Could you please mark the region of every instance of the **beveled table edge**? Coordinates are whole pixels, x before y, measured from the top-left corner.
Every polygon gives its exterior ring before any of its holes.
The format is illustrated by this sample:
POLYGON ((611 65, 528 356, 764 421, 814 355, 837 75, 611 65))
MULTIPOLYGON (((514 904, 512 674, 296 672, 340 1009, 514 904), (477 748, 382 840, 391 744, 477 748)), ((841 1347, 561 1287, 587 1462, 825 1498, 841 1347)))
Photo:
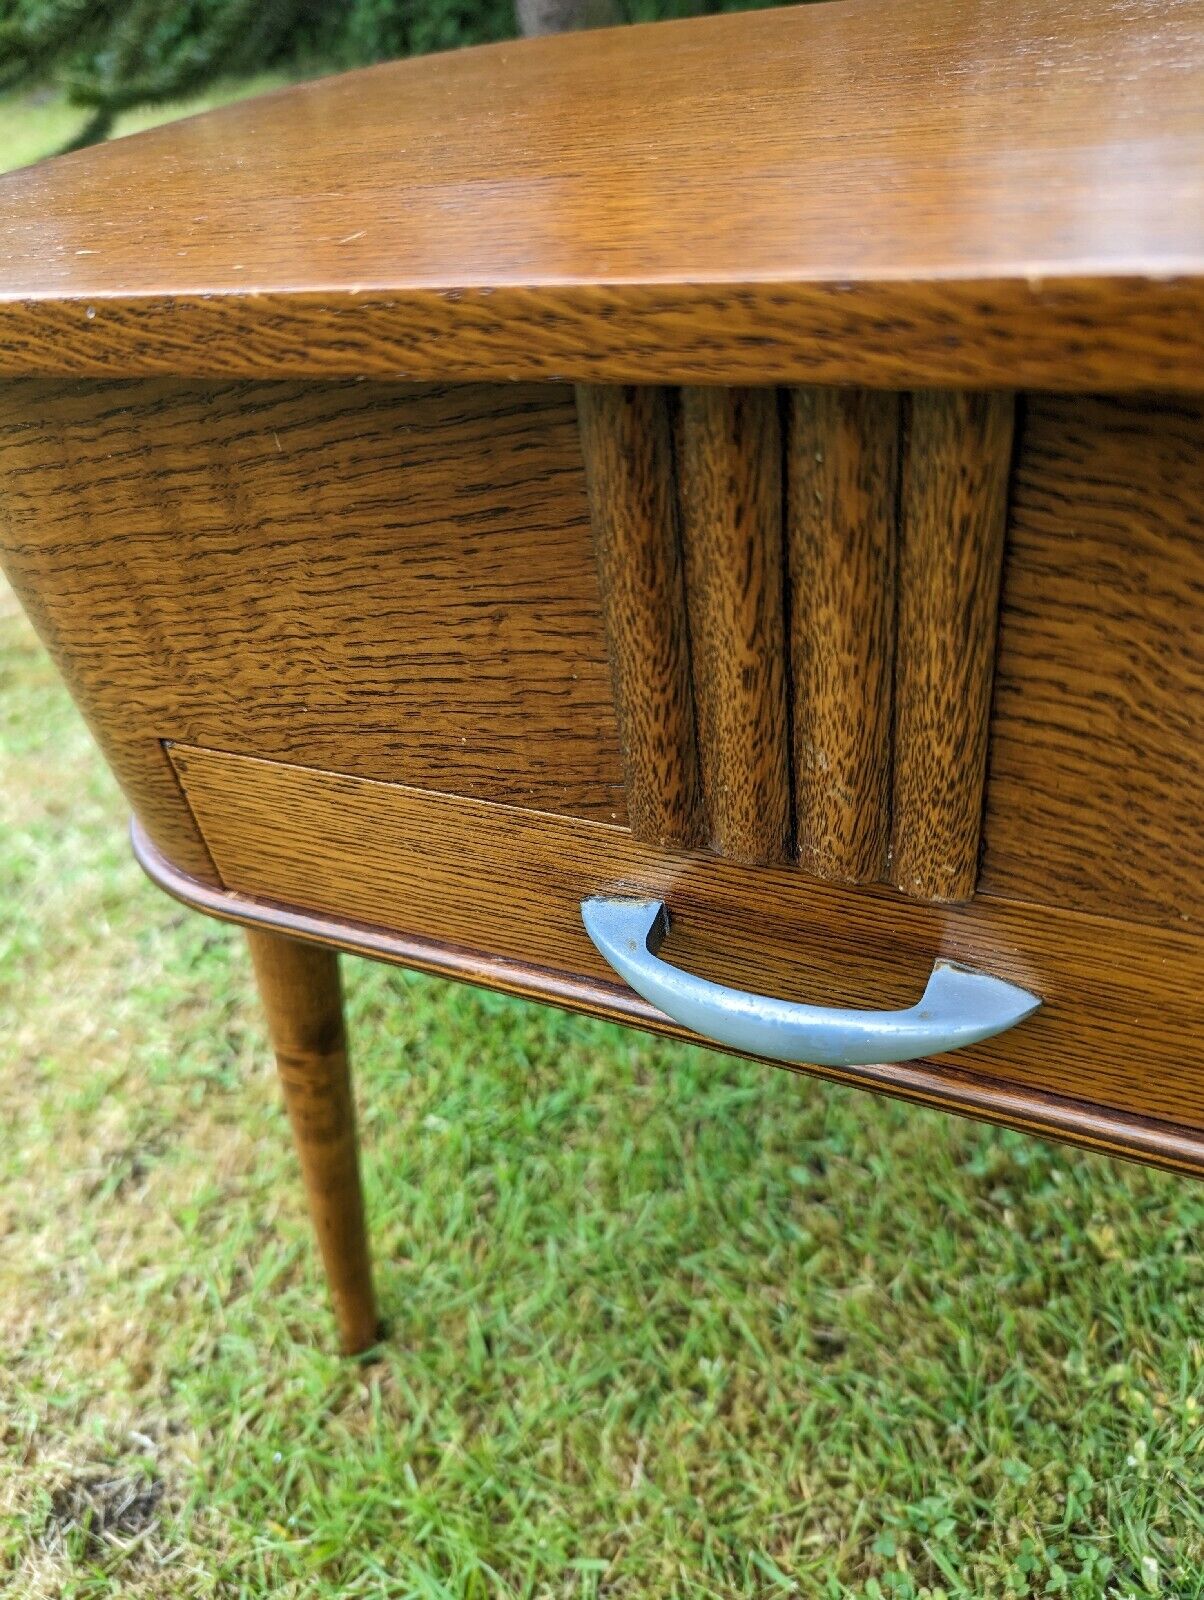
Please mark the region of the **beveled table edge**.
POLYGON ((1151 394, 1198 393, 1201 383, 1204 262, 1192 259, 1165 271, 1015 273, 1011 276, 866 277, 663 281, 412 284, 356 289, 215 288, 201 292, 93 293, 59 290, 0 292, 0 377, 334 380, 416 383, 536 381, 666 385, 852 385, 899 391, 931 388, 1151 394))

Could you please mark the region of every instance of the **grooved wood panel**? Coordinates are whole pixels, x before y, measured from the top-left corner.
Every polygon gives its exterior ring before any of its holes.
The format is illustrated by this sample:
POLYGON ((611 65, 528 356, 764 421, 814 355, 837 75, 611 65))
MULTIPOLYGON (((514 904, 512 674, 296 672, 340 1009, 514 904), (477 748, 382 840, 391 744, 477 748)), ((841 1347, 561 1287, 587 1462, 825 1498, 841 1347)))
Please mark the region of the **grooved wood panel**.
POLYGON ((703 829, 684 591, 678 542, 676 496, 667 394, 657 388, 580 386, 577 401, 616 705, 623 746, 629 822, 636 836, 652 844, 701 844, 703 829))
POLYGON ((796 389, 788 397, 786 526, 790 576, 789 621, 792 670, 794 788, 798 859, 805 870, 820 877, 855 883, 877 880, 884 874, 889 843, 892 704, 895 640, 895 536, 899 407, 896 396, 855 390, 796 389))
POLYGON ((0 388, 0 553, 141 815, 154 826, 179 802, 145 778, 162 738, 186 739, 386 779, 622 820, 626 806, 572 391, 537 387, 135 383, 22 382, 0 388))
POLYGON ((1199 922, 1204 910, 1201 840, 1204 811, 1204 400, 1030 397, 1026 400, 1013 489, 1002 608, 981 887, 1004 896, 1150 919, 1173 926, 1199 922))
POLYGON ((889 876, 895 886, 915 897, 950 901, 968 898, 974 891, 977 873, 1014 409, 1010 395, 920 392, 911 397, 901 482, 892 819, 889 876))
POLYGON ((780 444, 776 392, 771 389, 684 389, 680 402, 678 479, 699 756, 710 843, 723 856, 749 863, 782 860, 789 854, 791 829, 788 712, 786 689, 780 444))
POLYGON ((837 1, 500 45, 395 63, 293 89, 11 174, 0 183, 0 366, 7 371, 470 378, 557 377, 586 381, 859 383, 871 386, 1198 387, 1204 358, 1202 0, 837 1))
POLYGON ((578 905, 588 893, 622 892, 665 897, 675 921, 664 957, 719 981, 783 996, 849 1006, 898 1006, 914 1002, 935 958, 943 956, 1014 981, 1042 996, 1045 1006, 1011 1033, 941 1059, 959 1070, 1198 1128, 1204 1127, 1204 1038, 1197 1025, 1204 974, 1204 941, 1172 930, 1143 929, 1054 907, 1034 911, 982 897, 966 908, 910 903, 882 889, 842 890, 806 879, 792 867, 751 869, 711 858, 639 845, 620 827, 550 816, 178 746, 171 753, 226 885, 232 890, 479 951, 484 959, 507 959, 600 983, 614 980, 581 928, 578 905))

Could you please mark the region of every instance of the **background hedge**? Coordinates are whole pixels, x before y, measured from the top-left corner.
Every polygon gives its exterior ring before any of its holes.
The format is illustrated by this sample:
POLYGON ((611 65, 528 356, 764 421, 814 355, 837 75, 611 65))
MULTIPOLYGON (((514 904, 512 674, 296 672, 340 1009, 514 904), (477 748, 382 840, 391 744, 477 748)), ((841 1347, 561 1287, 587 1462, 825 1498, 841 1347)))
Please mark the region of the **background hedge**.
MULTIPOLYGON (((72 101, 92 113, 73 145, 91 143, 105 136, 119 111, 196 94, 216 79, 285 65, 300 72, 338 69, 509 37, 517 31, 515 0, 0 0, 0 89, 51 83, 66 91, 72 101)), ((605 0, 604 15, 619 21, 651 20, 708 11, 748 8, 758 0, 605 0)), ((590 0, 560 0, 567 13, 590 0)))

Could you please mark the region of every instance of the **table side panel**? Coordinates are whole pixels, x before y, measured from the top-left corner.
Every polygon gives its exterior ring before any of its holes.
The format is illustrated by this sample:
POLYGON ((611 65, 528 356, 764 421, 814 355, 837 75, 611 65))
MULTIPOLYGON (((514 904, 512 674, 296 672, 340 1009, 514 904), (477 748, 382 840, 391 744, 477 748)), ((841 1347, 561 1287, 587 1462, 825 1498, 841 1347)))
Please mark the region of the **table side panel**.
POLYGON ((1200 827, 1204 809, 1204 400, 1029 396, 1025 402, 1012 487, 997 657, 980 890, 992 895, 1198 929, 1204 909, 1200 827))
MULTIPOLYGON (((130 383, 17 382, 0 388, 0 555, 120 776, 161 758, 160 739, 178 738, 381 779, 623 821, 627 808, 572 392, 564 387, 142 382, 130 383)), ((145 816, 146 784, 126 781, 138 811, 145 816)))
MULTIPOLYGON (((582 448, 571 390, 560 386, 25 381, 0 387, 0 557, 151 836, 176 866, 212 883, 218 876, 161 749, 166 739, 604 822, 628 821, 620 733, 604 623, 626 618, 626 591, 595 568, 582 448)), ((1179 928, 1196 922, 1204 907, 1198 843, 1204 779, 1204 400, 1022 396, 1008 512, 979 887, 992 896, 1179 928)), ((666 653, 681 677, 700 640, 688 637, 668 503, 639 532, 639 551, 655 554, 641 630, 653 633, 657 604, 682 635, 666 653)), ((812 572, 796 560, 789 571, 786 619, 797 632, 812 572)), ((894 833, 899 834, 899 772, 915 741, 894 727, 894 833)), ((964 608, 969 647, 993 631, 989 613, 964 608)), ((655 758, 643 766, 663 783, 655 714, 644 733, 655 758)), ((917 594, 909 641, 937 602, 917 594)), ((794 696, 813 657, 794 652, 794 696)), ((691 752, 689 706, 673 726, 691 752)), ((961 760, 969 741, 949 734, 949 762, 961 760)), ((915 449, 917 396, 903 405, 915 449)), ((808 782, 840 786, 820 763, 808 782)), ((787 621, 774 637, 786 657, 787 621)))

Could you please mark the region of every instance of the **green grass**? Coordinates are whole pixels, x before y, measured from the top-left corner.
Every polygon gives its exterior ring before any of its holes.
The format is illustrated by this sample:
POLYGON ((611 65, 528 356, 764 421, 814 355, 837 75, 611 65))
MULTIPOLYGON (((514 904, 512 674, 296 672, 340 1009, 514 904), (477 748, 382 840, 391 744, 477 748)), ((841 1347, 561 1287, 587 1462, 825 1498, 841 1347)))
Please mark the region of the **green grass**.
POLYGON ((38 644, 12 610, 0 619, 0 1024, 6 1135, 0 1147, 0 1569, 15 1596, 616 1597, 1198 1596, 1204 1592, 1200 1190, 1191 1183, 380 966, 349 960, 347 978, 380 1292, 392 1331, 377 1363, 339 1361, 243 949, 236 932, 183 911, 142 880, 125 847, 122 803, 38 644))

